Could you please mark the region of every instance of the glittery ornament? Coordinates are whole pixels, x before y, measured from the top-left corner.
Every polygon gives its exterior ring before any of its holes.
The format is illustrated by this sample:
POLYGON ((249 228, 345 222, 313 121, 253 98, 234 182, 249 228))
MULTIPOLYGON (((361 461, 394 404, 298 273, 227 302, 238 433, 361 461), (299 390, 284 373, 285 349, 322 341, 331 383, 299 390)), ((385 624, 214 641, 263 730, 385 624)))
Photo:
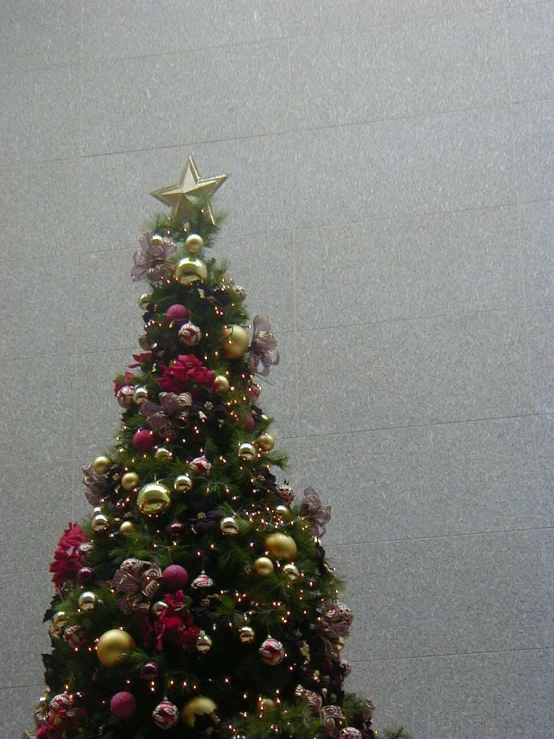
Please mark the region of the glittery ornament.
POLYGON ((156 706, 152 714, 153 720, 157 727, 162 729, 167 730, 173 727, 177 724, 179 717, 179 711, 176 705, 167 700, 164 700, 156 706))
POLYGON ((133 404, 134 400, 134 395, 135 387, 127 385, 120 388, 117 393, 117 400, 120 406, 124 408, 128 408, 133 404))
POLYGON ((283 644, 279 641, 269 636, 262 644, 259 649, 259 653, 263 661, 270 666, 275 666, 279 664, 283 661, 285 654, 285 650, 283 644))
POLYGON ((189 347, 193 347, 198 345, 202 338, 202 332, 200 328, 191 322, 187 322, 179 329, 179 338, 180 342, 189 347))
POLYGON ((166 312, 166 316, 169 320, 173 322, 178 323, 184 322, 188 320, 189 313, 188 309, 184 306, 180 304, 173 304, 168 308, 166 312))
POLYGON ((63 693, 54 696, 50 701, 48 705, 51 712, 56 716, 65 717, 68 711, 73 708, 74 701, 72 696, 67 693, 63 693))
POLYGON ((340 731, 339 739, 362 739, 362 733, 359 729, 352 727, 346 727, 340 731))
POLYGON ((188 573, 182 566, 175 564, 167 566, 163 571, 162 578, 162 583, 165 589, 172 592, 185 588, 188 582, 188 573))
POLYGON ((119 719, 128 719, 136 712, 137 706, 137 701, 132 693, 126 691, 122 691, 117 693, 111 698, 110 707, 111 712, 119 719))
POLYGON ((140 453, 146 453, 152 449, 155 444, 154 432, 150 429, 140 429, 135 432, 132 441, 133 445, 140 453))
POLYGON ((292 488, 287 484, 282 484, 277 487, 276 495, 282 500, 285 505, 289 505, 293 502, 294 498, 294 492, 292 488))

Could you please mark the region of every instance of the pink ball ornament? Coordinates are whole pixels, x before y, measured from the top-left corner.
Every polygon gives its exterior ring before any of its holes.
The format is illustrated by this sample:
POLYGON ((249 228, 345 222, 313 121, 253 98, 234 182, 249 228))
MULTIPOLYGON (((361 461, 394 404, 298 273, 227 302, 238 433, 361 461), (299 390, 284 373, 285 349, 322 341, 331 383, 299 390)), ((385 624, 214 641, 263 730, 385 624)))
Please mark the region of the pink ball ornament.
POLYGON ((185 306, 178 304, 173 304, 168 308, 166 312, 166 316, 170 321, 177 322, 183 322, 187 321, 189 314, 188 310, 185 306))
POLYGON ((77 573, 77 579, 80 584, 84 585, 89 584, 94 580, 95 576, 93 569, 89 567, 85 566, 80 568, 77 573))
POLYGON ((162 579, 162 583, 165 589, 173 592, 184 588, 188 582, 188 573, 182 566, 173 564, 167 567, 163 570, 162 579))
POLYGON ((159 670, 158 665, 152 662, 149 662, 144 664, 141 670, 140 675, 141 679, 150 681, 157 679, 159 674, 159 670))
POLYGON ((117 693, 111 698, 110 707, 111 712, 119 719, 128 719, 136 712, 137 704, 135 697, 129 692, 123 691, 117 693))
POLYGON ((179 340, 186 346, 192 347, 199 344, 202 338, 202 333, 199 327, 190 322, 186 322, 179 330, 179 340))
POLYGON ((171 728, 176 725, 179 717, 179 711, 176 705, 166 700, 164 700, 155 708, 152 715, 155 724, 160 728, 166 730, 171 728))
POLYGON ((255 422, 256 424, 254 417, 250 415, 246 420, 244 423, 243 428, 245 431, 249 432, 253 431, 255 427, 255 422))
POLYGON ((133 436, 133 444, 136 449, 142 453, 146 453, 152 449, 155 443, 154 434, 153 430, 147 429, 138 429, 133 436))
POLYGON ((167 528, 167 532, 172 539, 179 539, 182 534, 183 534, 185 527, 182 523, 178 522, 172 522, 167 528))

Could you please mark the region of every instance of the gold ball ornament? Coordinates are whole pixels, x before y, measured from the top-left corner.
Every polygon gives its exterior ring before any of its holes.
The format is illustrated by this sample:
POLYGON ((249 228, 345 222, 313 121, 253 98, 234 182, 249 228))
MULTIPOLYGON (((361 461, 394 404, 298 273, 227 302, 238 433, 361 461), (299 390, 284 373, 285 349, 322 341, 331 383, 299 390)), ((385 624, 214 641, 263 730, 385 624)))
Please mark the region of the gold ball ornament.
POLYGON ((172 452, 168 449, 164 447, 158 447, 155 451, 154 455, 157 460, 163 462, 171 461, 173 457, 172 452))
POLYGON ((342 651, 346 643, 345 639, 343 636, 339 636, 337 643, 337 647, 338 651, 342 651))
POLYGON ((177 492, 187 492, 191 490, 193 484, 192 479, 189 475, 182 474, 176 477, 174 481, 174 487, 177 492))
POLYGON ((297 551, 297 546, 295 541, 292 537, 282 533, 277 532, 267 536, 265 540, 266 549, 270 556, 279 560, 292 560, 296 557, 297 551))
POLYGON ((132 491, 136 487, 137 487, 140 481, 139 475, 135 472, 130 471, 124 474, 121 480, 121 484, 123 488, 127 491, 132 491))
POLYGON ((208 715, 212 717, 214 723, 218 723, 219 720, 216 715, 217 706, 213 700, 205 696, 196 696, 185 703, 181 714, 183 722, 190 728, 194 728, 196 717, 201 716, 208 715))
POLYGON ((275 511, 276 514, 285 519, 290 519, 292 516, 292 512, 289 507, 283 504, 281 504, 276 506, 275 511))
POLYGON ((206 264, 198 258, 192 256, 188 256, 179 261, 175 269, 175 277, 177 281, 184 285, 190 285, 196 282, 202 283, 207 279, 208 271, 206 264))
POLYGON ((105 531, 109 529, 109 520, 107 516, 102 513, 98 513, 92 518, 91 523, 92 530, 96 533, 105 531))
POLYGON ((152 293, 145 293, 140 296, 140 297, 138 301, 139 308, 140 308, 144 311, 148 310, 150 306, 150 302, 152 297, 152 293))
POLYGON ((149 515, 156 515, 162 512, 168 508, 170 504, 170 491, 166 486, 160 483, 154 482, 146 485, 140 490, 137 499, 137 504, 142 514, 149 515))
POLYGON ((253 563, 253 568, 257 575, 261 577, 268 577, 273 573, 274 569, 274 564, 272 560, 267 557, 260 557, 253 563))
POLYGON ((141 405, 148 397, 148 392, 145 386, 138 386, 134 392, 134 400, 136 404, 141 405))
POLYGON ((119 533, 125 536, 132 534, 135 530, 135 526, 134 525, 131 521, 127 520, 122 522, 119 528, 119 533))
POLYGON ((207 653, 211 650, 213 642, 211 638, 204 631, 200 631, 197 638, 196 643, 196 648, 199 653, 207 653))
POLYGON ((230 384, 228 378, 224 375, 217 375, 214 380, 214 387, 215 391, 219 394, 225 394, 229 390, 230 384))
POLYGON ((272 699, 268 697, 264 697, 260 696, 258 703, 258 710, 261 712, 267 711, 275 708, 275 703, 272 699))
POLYGON ((93 460, 92 466, 95 472, 100 475, 104 474, 108 472, 112 465, 112 461, 106 455, 102 455, 93 460))
POLYGON ((204 242, 201 236, 197 234, 190 234, 187 238, 185 242, 185 248, 188 254, 194 255, 200 253, 204 245, 204 242))
POLYGON ((238 456, 242 459, 246 461, 252 461, 257 458, 258 455, 256 447, 250 442, 244 442, 240 444, 238 451, 238 456))
POLYGON ((275 439, 271 434, 267 433, 263 433, 255 442, 258 447, 262 450, 266 452, 271 451, 274 447, 275 443, 275 439))
POLYGON ((297 580, 300 575, 300 573, 296 565, 293 562, 285 564, 283 568, 283 573, 286 574, 289 579, 293 582, 297 580))
POLYGON ((233 516, 227 516, 221 519, 220 526, 221 532, 225 535, 239 535, 239 527, 237 519, 233 516))
POLYGON ((223 353, 228 359, 237 359, 243 356, 247 350, 250 344, 250 339, 246 330, 238 325, 234 324, 223 328, 223 337, 220 341, 223 353))
POLYGON ((98 599, 95 593, 91 591, 85 591, 79 596, 78 603, 79 609, 83 612, 88 613, 95 609, 98 599))
POLYGON ((103 665, 110 667, 122 662, 125 658, 125 653, 129 652, 135 648, 135 644, 131 636, 126 632, 119 629, 111 629, 103 634, 99 640, 96 649, 98 658, 103 665))
POLYGON ((250 644, 254 641, 255 637, 255 633, 253 629, 248 623, 239 628, 239 639, 241 643, 246 644, 250 644))

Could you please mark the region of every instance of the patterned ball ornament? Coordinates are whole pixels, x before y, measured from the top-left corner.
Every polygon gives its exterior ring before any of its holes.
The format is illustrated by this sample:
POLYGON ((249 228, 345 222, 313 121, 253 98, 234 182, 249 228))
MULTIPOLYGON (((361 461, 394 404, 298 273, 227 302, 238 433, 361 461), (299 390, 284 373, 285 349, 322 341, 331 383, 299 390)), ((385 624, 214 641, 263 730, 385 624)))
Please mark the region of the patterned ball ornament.
POLYGON ((64 640, 72 649, 77 650, 86 642, 86 635, 82 628, 78 624, 74 624, 65 628, 63 635, 64 640))
POLYGON ((128 408, 133 404, 134 400, 134 395, 135 387, 127 385, 120 388, 117 394, 117 400, 120 406, 124 408, 128 408))
POLYGON ((167 700, 164 700, 156 706, 152 714, 153 720, 156 726, 164 730, 167 730, 173 727, 177 724, 179 717, 179 711, 176 705, 167 700))
POLYGON ((252 627, 248 624, 245 624, 239 628, 239 639, 241 643, 246 644, 252 644, 255 638, 255 633, 252 627))
POLYGON ((270 666, 275 666, 279 664, 283 661, 285 654, 285 650, 283 644, 277 640, 269 636, 262 644, 259 649, 259 653, 263 661, 270 666))
POLYGON ((62 693, 55 696, 51 699, 48 705, 49 708, 52 713, 57 716, 62 716, 66 715, 69 710, 73 707, 74 702, 72 696, 66 693, 62 693))
POLYGON ((200 328, 191 322, 186 322, 180 329, 178 334, 180 342, 186 346, 191 347, 197 346, 200 342, 202 338, 202 332, 200 328))

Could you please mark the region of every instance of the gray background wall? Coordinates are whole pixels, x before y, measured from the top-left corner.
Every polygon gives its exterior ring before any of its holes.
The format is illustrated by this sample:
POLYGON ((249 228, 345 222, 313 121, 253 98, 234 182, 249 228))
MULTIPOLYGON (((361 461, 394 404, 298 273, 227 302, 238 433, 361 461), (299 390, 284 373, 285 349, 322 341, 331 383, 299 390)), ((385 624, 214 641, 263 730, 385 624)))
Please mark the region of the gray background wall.
POLYGON ((553 193, 554 3, 517 0, 217 0, 65 1, 2 0, 0 7, 2 83, 0 172, 3 315, 0 371, 2 378, 0 585, 2 652, 0 679, 0 737, 13 737, 31 724, 32 705, 41 692, 40 650, 47 644, 41 618, 51 593, 47 569, 56 541, 68 521, 86 514, 79 469, 111 442, 118 417, 110 382, 136 349, 141 320, 128 270, 143 220, 157 209, 148 191, 176 181, 188 153, 194 153, 203 176, 232 172, 217 201, 231 212, 217 251, 231 258, 235 278, 248 289, 250 309, 271 316, 281 343, 282 362, 262 394, 264 406, 276 415, 280 445, 291 453, 290 481, 299 489, 310 483, 333 505, 334 519, 326 540, 329 554, 350 580, 345 598, 357 616, 348 654, 354 665, 350 687, 374 697, 377 727, 403 722, 416 737, 552 737, 549 703, 553 677, 552 588, 547 566, 552 562, 554 414, 553 354, 554 304, 553 193))

